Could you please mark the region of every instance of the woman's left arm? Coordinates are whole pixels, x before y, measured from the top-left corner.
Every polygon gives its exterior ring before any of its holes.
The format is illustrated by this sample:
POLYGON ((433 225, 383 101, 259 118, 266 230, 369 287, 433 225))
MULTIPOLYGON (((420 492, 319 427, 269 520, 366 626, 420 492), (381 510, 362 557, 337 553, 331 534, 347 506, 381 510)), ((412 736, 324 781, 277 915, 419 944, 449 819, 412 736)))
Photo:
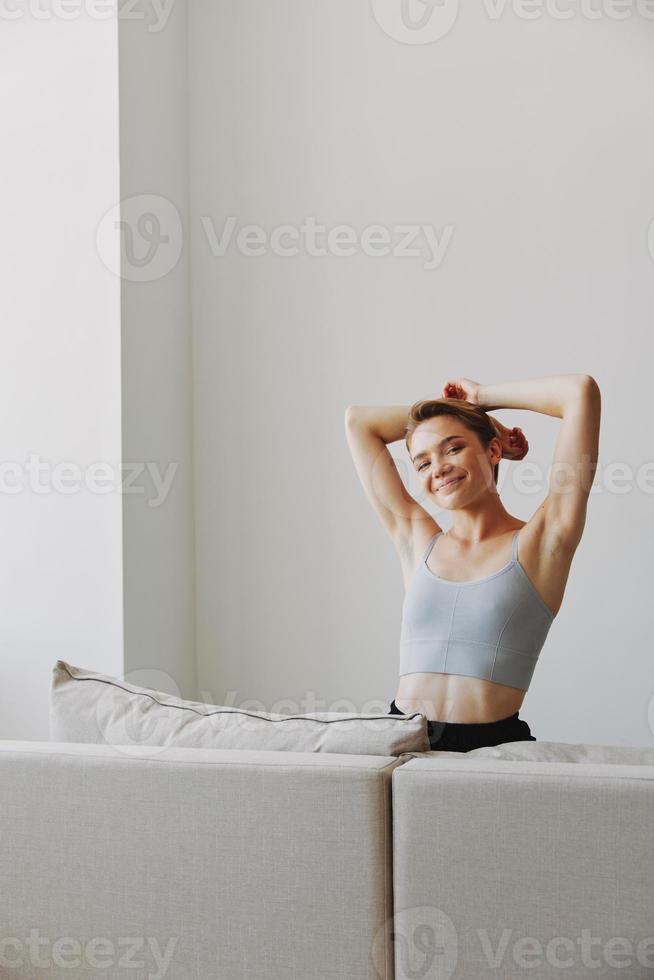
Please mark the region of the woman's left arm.
POLYGON ((601 409, 600 387, 592 376, 583 374, 565 374, 493 385, 481 385, 478 393, 479 403, 484 409, 512 408, 529 410, 561 418, 562 422, 555 448, 550 479, 549 493, 543 504, 544 518, 549 531, 560 541, 574 550, 581 539, 585 523, 587 503, 597 465, 601 409))

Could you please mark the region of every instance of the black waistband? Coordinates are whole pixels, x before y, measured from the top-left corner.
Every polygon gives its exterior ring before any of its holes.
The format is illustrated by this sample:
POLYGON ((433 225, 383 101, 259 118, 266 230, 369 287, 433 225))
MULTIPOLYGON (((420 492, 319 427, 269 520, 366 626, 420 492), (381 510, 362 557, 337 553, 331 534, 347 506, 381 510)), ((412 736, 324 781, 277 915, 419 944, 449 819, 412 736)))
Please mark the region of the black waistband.
MULTIPOLYGON (((519 712, 516 712, 510 716, 492 722, 478 723, 465 723, 447 722, 428 719, 428 726, 439 726, 439 729, 475 731, 480 730, 486 731, 508 725, 516 722, 519 718, 519 712)), ((394 698, 391 703, 391 713, 406 714, 397 707, 394 698)))

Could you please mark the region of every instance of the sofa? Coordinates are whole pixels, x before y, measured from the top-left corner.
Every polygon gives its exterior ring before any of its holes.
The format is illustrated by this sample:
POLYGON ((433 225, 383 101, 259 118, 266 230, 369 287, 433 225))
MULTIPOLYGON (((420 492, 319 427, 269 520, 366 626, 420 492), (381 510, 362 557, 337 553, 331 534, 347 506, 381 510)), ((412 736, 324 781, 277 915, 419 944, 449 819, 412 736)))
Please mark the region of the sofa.
MULTIPOLYGON (((409 750, 392 754, 142 744, 135 735, 126 743, 84 740, 81 706, 72 723, 80 740, 0 741, 0 978, 116 978, 186 980, 474 980, 482 978, 641 978, 654 976, 654 749, 520 741, 461 753, 409 750)), ((66 691, 66 706, 100 684, 86 675, 66 691)), ((419 745, 426 719, 407 715, 419 745)), ((325 720, 303 715, 297 722, 312 731, 325 720)))

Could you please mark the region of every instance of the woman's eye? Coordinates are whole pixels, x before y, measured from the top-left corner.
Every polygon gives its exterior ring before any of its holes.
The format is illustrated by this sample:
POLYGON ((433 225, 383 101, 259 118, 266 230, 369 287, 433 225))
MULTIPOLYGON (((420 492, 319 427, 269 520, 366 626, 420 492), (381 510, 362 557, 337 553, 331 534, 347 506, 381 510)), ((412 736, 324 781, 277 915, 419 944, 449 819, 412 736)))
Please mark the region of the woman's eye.
MULTIPOLYGON (((450 449, 447 454, 448 454, 460 451, 463 447, 458 447, 458 446, 450 449)), ((418 467, 418 472, 422 471, 424 467, 428 465, 429 464, 425 462, 418 467)))

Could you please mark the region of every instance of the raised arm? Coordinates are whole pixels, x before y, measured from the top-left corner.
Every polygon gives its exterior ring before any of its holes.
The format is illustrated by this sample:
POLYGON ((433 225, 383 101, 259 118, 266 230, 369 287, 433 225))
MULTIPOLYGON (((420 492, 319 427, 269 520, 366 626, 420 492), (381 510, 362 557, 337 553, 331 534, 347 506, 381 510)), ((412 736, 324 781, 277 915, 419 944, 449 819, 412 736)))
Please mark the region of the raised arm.
POLYGON ((349 406, 345 414, 346 437, 359 479, 369 501, 382 524, 390 535, 401 558, 411 557, 416 536, 420 542, 440 529, 429 513, 408 493, 386 444, 404 439, 410 406, 349 406))
POLYGON ((600 389, 594 378, 586 374, 562 374, 494 385, 481 385, 478 394, 479 402, 486 410, 504 408, 526 409, 562 419, 553 457, 548 495, 543 504, 544 519, 549 531, 565 545, 574 550, 581 539, 585 523, 587 504, 598 460, 601 407, 600 389))

